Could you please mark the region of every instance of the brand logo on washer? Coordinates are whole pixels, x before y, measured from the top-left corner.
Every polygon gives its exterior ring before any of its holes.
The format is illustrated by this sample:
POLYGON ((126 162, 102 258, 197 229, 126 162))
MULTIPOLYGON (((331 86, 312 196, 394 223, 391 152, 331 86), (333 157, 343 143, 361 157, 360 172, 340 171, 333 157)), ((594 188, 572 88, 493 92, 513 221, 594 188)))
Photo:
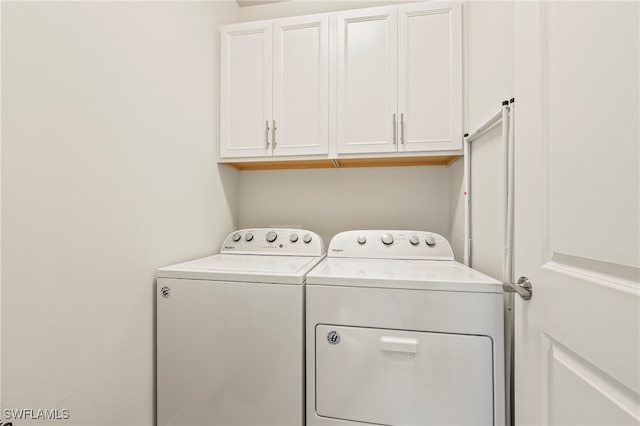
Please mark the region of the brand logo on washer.
POLYGON ((161 288, 161 293, 164 298, 168 298, 170 295, 170 288, 166 286, 161 288))
POLYGON ((340 341, 340 336, 337 331, 333 330, 327 334, 327 340, 330 344, 335 345, 339 343, 340 341))

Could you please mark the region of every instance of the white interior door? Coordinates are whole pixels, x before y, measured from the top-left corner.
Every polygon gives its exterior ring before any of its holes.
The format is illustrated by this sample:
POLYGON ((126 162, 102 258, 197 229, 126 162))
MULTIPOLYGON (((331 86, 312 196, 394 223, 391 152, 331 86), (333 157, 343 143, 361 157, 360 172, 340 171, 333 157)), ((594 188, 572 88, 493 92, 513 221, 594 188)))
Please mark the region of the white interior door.
POLYGON ((640 423, 640 296, 639 273, 640 260, 639 199, 639 6, 638 2, 515 2, 516 54, 516 247, 516 277, 527 276, 533 284, 533 298, 527 302, 515 296, 515 421, 516 425, 533 424, 589 424, 616 425, 640 423))

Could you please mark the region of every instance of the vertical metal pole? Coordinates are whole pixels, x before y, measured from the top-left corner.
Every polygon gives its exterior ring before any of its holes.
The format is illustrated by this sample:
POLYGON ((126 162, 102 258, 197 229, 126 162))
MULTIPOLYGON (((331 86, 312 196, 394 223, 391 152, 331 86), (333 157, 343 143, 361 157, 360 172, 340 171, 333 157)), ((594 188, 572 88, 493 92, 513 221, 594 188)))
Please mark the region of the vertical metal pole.
MULTIPOLYGON (((510 225, 510 197, 511 191, 509 178, 511 169, 510 158, 510 127, 509 102, 505 100, 502 104, 502 137, 504 161, 504 197, 503 201, 504 223, 504 236, 502 271, 502 278, 503 282, 511 282, 511 265, 511 254, 510 233, 509 229, 510 225)), ((505 360, 505 422, 507 426, 511 425, 510 421, 511 411, 511 400, 513 377, 513 294, 508 293, 503 296, 504 304, 505 342, 504 352, 505 360)))
POLYGON ((515 181, 514 164, 515 160, 514 149, 514 116, 515 110, 514 99, 512 99, 509 109, 509 126, 507 140, 508 144, 507 180, 507 210, 506 233, 506 242, 507 253, 505 273, 505 282, 514 282, 513 271, 514 219, 514 189, 515 181))
POLYGON ((514 282, 513 269, 513 238, 515 214, 514 208, 515 192, 515 107, 515 99, 511 99, 511 104, 509 107, 509 125, 508 148, 509 154, 507 175, 507 246, 509 250, 509 255, 507 258, 506 279, 510 282, 514 282))
MULTIPOLYGON (((514 282, 513 270, 514 266, 514 233, 515 211, 514 209, 515 191, 515 101, 512 97, 510 102, 509 113, 509 129, 508 148, 509 152, 508 177, 508 201, 507 224, 507 241, 509 249, 509 256, 507 260, 506 277, 510 282, 514 282)), ((505 297, 507 302, 506 307, 505 347, 506 349, 505 365, 506 369, 506 412, 506 426, 514 425, 514 315, 513 307, 514 301, 514 294, 510 294, 505 297)))
POLYGON ((507 226, 508 220, 509 200, 508 189, 509 163, 509 145, 508 141, 509 137, 509 102, 505 100, 502 104, 502 141, 504 161, 504 191, 503 205, 504 223, 505 225, 503 237, 503 251, 502 274, 503 282, 505 282, 509 279, 507 276, 507 260, 509 256, 509 245, 507 240, 508 236, 507 226))
POLYGON ((464 258, 463 262, 466 266, 470 266, 470 252, 471 214, 470 194, 471 186, 471 157, 470 143, 468 140, 468 134, 464 134, 463 156, 464 166, 464 241, 464 258))

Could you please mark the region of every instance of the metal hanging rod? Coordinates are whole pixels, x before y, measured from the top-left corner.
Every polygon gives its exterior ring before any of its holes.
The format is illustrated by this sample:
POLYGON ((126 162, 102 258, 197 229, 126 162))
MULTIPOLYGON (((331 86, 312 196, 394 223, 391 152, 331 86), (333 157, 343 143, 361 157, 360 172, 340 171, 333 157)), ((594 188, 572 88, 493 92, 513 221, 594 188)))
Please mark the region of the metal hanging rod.
POLYGON ((477 139, 498 123, 502 123, 503 132, 502 130, 503 147, 505 162, 505 177, 507 184, 507 193, 505 199, 505 218, 507 223, 505 235, 505 257, 503 260, 503 276, 506 272, 510 272, 510 266, 506 267, 507 263, 511 263, 512 250, 509 241, 512 236, 510 231, 511 227, 510 218, 512 201, 509 197, 513 195, 513 190, 509 188, 509 184, 513 182, 510 176, 513 166, 509 164, 511 163, 513 150, 509 142, 510 136, 514 136, 509 132, 510 124, 510 108, 513 108, 514 98, 509 101, 506 100, 502 102, 502 106, 500 111, 492 117, 473 133, 464 135, 464 185, 465 211, 464 264, 470 267, 471 257, 471 149, 470 145, 473 140, 477 139))
MULTIPOLYGON (((503 118, 502 109, 492 117, 484 124, 474 132, 466 136, 467 142, 471 142, 476 139, 502 120, 503 118)), ((502 104, 504 106, 508 106, 510 102, 505 100, 502 104)))

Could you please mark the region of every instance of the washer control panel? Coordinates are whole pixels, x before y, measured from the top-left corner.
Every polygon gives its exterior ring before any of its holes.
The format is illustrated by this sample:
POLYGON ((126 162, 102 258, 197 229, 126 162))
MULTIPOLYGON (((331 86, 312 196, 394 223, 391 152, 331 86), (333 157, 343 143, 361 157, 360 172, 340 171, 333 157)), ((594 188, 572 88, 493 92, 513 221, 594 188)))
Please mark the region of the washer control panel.
POLYGON ((221 253, 273 255, 314 256, 320 256, 325 254, 324 243, 321 237, 317 234, 311 231, 299 229, 271 228, 255 228, 251 229, 244 229, 235 231, 226 238, 221 249, 221 253))
POLYGON ((328 257, 366 258, 405 259, 434 260, 454 260, 453 251, 448 241, 440 235, 433 232, 400 230, 357 230, 343 232, 334 236, 329 244, 328 257))

